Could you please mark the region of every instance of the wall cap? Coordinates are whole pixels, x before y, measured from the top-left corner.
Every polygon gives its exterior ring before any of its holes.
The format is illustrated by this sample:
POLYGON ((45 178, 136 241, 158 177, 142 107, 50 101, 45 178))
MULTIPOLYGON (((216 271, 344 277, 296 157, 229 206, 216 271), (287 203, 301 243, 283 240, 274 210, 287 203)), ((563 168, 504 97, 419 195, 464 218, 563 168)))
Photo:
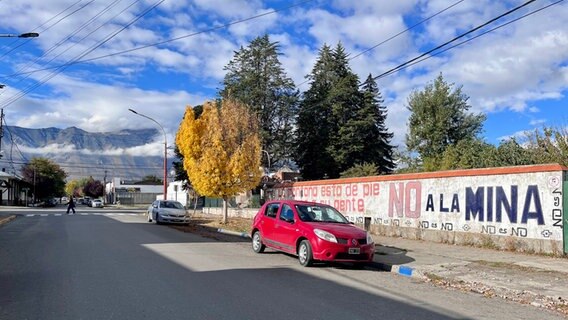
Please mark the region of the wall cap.
POLYGON ((515 166, 505 167, 497 167, 489 168, 469 169, 429 172, 414 173, 396 174, 376 176, 345 178, 294 182, 290 184, 286 184, 276 185, 275 188, 284 187, 325 185, 372 182, 396 181, 401 180, 416 180, 442 178, 465 177, 478 176, 502 175, 561 171, 568 171, 568 167, 558 164, 542 164, 538 165, 515 166))

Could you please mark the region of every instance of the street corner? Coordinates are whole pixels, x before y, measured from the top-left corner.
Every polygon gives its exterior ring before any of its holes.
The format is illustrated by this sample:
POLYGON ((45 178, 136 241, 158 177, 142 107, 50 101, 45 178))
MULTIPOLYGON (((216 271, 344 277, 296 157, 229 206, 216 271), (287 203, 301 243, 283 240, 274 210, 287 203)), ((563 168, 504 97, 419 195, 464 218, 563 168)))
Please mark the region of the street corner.
POLYGON ((0 216, 0 226, 1 226, 8 223, 16 218, 16 215, 10 215, 8 216, 0 216))

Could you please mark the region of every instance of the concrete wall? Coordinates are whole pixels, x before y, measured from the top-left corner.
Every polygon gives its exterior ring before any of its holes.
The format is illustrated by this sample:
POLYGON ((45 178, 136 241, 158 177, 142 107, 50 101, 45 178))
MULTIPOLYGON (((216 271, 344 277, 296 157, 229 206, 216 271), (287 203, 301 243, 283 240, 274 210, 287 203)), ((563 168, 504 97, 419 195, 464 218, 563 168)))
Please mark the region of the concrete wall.
POLYGON ((563 204, 567 197, 562 194, 568 168, 558 165, 529 166, 437 172, 301 182, 273 189, 270 193, 270 198, 306 200, 330 204, 346 215, 350 221, 366 226, 375 232, 384 235, 451 243, 473 245, 519 251, 561 254, 565 251, 563 228, 563 204))
MULTIPOLYGON (((231 217, 235 217, 252 218, 255 216, 259 209, 257 208, 242 208, 237 209, 233 208, 229 208, 228 211, 228 216, 231 217)), ((222 207, 204 207, 201 209, 203 214, 219 215, 223 215, 222 207)))

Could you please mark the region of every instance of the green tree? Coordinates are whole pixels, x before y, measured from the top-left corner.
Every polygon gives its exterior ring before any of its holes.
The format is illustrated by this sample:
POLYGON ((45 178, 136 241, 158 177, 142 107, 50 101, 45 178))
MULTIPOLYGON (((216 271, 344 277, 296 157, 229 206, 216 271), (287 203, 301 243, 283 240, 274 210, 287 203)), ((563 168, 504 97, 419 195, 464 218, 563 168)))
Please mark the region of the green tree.
POLYGON ((359 157, 358 161, 365 161, 376 164, 379 174, 391 173, 396 166, 394 162, 394 147, 390 144, 394 134, 388 131, 386 125, 387 110, 383 103, 384 101, 376 83, 370 73, 361 88, 363 97, 362 104, 358 117, 361 123, 359 127, 358 134, 363 143, 362 152, 359 157))
POLYGON ((544 164, 545 163, 558 163, 568 167, 568 129, 565 127, 560 128, 548 127, 544 127, 541 133, 538 129, 528 135, 528 147, 532 155, 534 163, 544 164))
POLYGON ((430 170, 439 167, 440 157, 445 151, 448 146, 453 145, 462 140, 475 140, 482 129, 485 115, 468 113, 470 106, 468 102, 469 97, 462 92, 461 87, 452 90, 452 85, 445 83, 441 73, 434 81, 426 86, 423 91, 415 91, 410 95, 407 108, 411 113, 408 125, 409 131, 406 136, 406 144, 408 151, 417 152, 422 160, 429 163, 430 170))
POLYGON ((158 177, 154 175, 148 175, 144 177, 141 180, 136 183, 143 184, 145 183, 150 184, 157 184, 155 185, 163 184, 163 179, 158 177))
MULTIPOLYGON (((361 135, 366 115, 362 113, 362 95, 359 90, 359 79, 357 75, 353 73, 348 63, 348 57, 342 44, 338 43, 336 47, 331 53, 331 85, 327 95, 327 103, 330 103, 331 113, 330 121, 328 124, 330 134, 329 141, 327 148, 328 152, 334 159, 337 166, 337 171, 341 172, 351 167, 355 164, 367 160, 364 151, 366 143, 361 135)), ((338 176, 334 173, 330 177, 335 178, 338 176)))
POLYGON ((188 107, 176 136, 176 142, 183 157, 183 164, 195 190, 200 194, 206 196, 223 198, 223 224, 228 221, 228 202, 229 198, 241 192, 250 190, 257 186, 260 181, 261 174, 259 169, 261 156, 260 141, 258 134, 258 123, 256 118, 245 105, 237 101, 224 99, 220 108, 215 103, 205 103, 202 116, 196 118, 192 108, 188 107))
POLYGON ((35 194, 35 199, 45 199, 50 197, 61 196, 65 193, 65 179, 67 175, 63 169, 57 164, 46 158, 40 157, 35 157, 28 163, 22 166, 21 173, 24 181, 34 186, 35 194))
POLYGON ((225 68, 227 73, 224 79, 224 87, 220 94, 224 99, 230 97, 247 105, 253 113, 257 115, 260 128, 261 147, 270 154, 272 164, 280 160, 286 160, 291 158, 293 145, 294 118, 297 111, 298 93, 293 82, 286 74, 280 63, 278 56, 280 55, 278 42, 271 42, 268 35, 255 38, 247 47, 241 47, 235 54, 233 58, 225 68))
POLYGON ((424 170, 427 171, 444 170, 467 169, 493 167, 496 166, 497 160, 497 150, 494 146, 485 142, 480 139, 463 139, 454 144, 448 146, 440 157, 428 157, 424 162, 424 170))
POLYGON ((356 177, 373 176, 378 175, 379 171, 379 169, 377 165, 373 163, 362 163, 364 164, 359 164, 355 165, 352 167, 341 173, 341 178, 356 177))
POLYGON ((295 159, 301 170, 303 178, 307 180, 313 180, 328 177, 339 177, 340 169, 328 147, 331 143, 331 135, 335 134, 331 104, 329 93, 336 81, 334 70, 332 51, 329 46, 325 45, 320 49, 318 58, 311 73, 306 77, 310 82, 310 87, 303 95, 297 117, 296 146, 295 159))
POLYGON ((510 166, 527 165, 536 164, 535 159, 533 158, 531 150, 522 146, 513 138, 502 141, 496 149, 495 160, 492 166, 510 166))

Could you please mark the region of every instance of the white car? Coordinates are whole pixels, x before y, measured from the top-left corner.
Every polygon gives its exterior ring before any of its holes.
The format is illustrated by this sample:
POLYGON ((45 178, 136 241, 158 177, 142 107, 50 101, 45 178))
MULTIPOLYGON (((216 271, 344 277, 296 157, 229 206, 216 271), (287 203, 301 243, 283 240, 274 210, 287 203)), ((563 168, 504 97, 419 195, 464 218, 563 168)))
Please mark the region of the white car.
POLYGON ((183 205, 180 202, 171 200, 156 200, 149 206, 147 212, 148 218, 148 222, 154 222, 157 224, 166 223, 170 223, 189 224, 190 220, 190 217, 183 205))
POLYGON ((95 208, 99 207, 97 208, 103 208, 104 205, 103 204, 102 200, 98 199, 93 199, 91 203, 91 207, 95 208))

